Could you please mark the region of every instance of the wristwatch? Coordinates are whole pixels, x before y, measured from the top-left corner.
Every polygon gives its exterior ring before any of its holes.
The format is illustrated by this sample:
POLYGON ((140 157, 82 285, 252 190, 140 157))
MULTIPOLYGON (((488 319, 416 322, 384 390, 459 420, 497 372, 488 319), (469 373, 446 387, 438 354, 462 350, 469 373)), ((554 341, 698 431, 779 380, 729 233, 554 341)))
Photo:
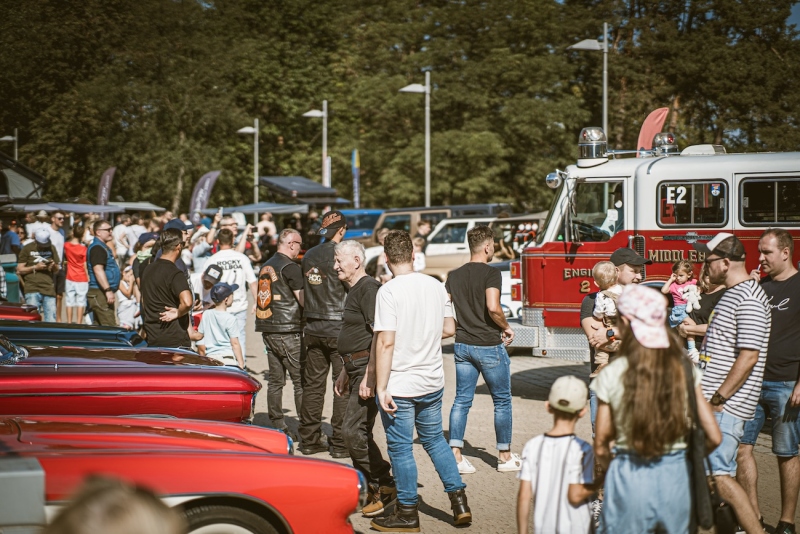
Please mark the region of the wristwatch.
POLYGON ((718 391, 716 392, 715 392, 711 398, 710 403, 713 406, 720 406, 725 404, 725 403, 728 399, 724 398, 718 391))
POLYGON ((610 343, 616 340, 615 335, 615 333, 613 329, 609 329, 606 331, 606 335, 610 343))

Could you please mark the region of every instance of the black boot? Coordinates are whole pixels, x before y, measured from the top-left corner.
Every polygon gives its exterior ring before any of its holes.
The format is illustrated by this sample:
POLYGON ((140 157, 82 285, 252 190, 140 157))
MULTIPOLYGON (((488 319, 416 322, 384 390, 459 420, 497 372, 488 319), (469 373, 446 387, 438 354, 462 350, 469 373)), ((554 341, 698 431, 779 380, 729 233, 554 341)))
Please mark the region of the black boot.
POLYGON ((467 501, 467 497, 464 489, 453 492, 447 492, 450 499, 455 525, 460 525, 472 523, 472 514, 467 501))
POLYGON ((418 511, 418 504, 410 505, 405 505, 397 503, 394 513, 386 517, 380 517, 371 521, 371 527, 381 532, 420 532, 420 527, 418 511))

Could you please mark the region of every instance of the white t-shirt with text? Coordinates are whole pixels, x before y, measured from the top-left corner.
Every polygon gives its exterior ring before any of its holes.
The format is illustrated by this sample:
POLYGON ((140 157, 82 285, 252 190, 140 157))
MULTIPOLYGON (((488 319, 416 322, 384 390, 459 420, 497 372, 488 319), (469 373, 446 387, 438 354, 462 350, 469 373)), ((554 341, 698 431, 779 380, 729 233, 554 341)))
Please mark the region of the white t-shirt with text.
POLYGON ((534 531, 538 534, 559 534, 590 533, 591 512, 587 501, 577 506, 570 504, 568 498, 568 489, 570 484, 591 484, 593 480, 594 456, 592 446, 573 435, 553 437, 541 434, 527 442, 522 453, 522 466, 518 476, 519 480, 531 482, 534 499, 534 531))
POLYGON ((387 390, 394 397, 419 397, 441 390, 444 386, 443 362, 441 344, 444 318, 453 316, 451 303, 443 284, 434 278, 420 273, 410 273, 393 278, 379 289, 376 299, 374 331, 395 331, 393 359, 387 390))
POLYGON ((250 260, 243 254, 231 249, 225 249, 218 252, 209 258, 205 265, 205 268, 212 264, 216 264, 222 269, 223 273, 220 282, 231 284, 236 284, 239 286, 234 293, 234 300, 232 305, 228 308, 228 312, 233 313, 238 313, 247 310, 247 288, 245 283, 250 284, 256 283, 257 279, 252 267, 250 260))

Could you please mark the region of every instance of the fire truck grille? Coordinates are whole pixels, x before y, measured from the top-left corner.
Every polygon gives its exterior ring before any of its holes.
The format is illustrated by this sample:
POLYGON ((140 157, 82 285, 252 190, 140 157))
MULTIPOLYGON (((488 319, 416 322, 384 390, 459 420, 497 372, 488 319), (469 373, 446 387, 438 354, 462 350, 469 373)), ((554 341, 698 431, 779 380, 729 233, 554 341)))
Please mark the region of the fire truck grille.
MULTIPOLYGON (((634 235, 632 239, 632 247, 635 252, 641 256, 646 258, 645 244, 645 240, 644 236, 638 235, 634 235)), ((644 264, 642 267, 642 281, 646 281, 646 267, 644 264)))

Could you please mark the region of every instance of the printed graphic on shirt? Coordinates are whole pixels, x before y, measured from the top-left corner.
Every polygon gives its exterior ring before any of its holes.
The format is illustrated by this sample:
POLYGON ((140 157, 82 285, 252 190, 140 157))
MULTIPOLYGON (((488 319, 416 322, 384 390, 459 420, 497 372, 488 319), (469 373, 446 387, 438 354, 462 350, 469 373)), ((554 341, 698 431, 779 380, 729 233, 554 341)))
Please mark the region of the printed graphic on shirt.
POLYGON ((271 288, 272 283, 278 280, 277 275, 271 266, 265 266, 258 280, 256 317, 260 319, 266 319, 272 316, 272 311, 269 307, 272 301, 273 294, 271 288))
POLYGON ((317 267, 312 267, 305 275, 309 284, 314 285, 321 285, 323 280, 325 276, 317 267))

